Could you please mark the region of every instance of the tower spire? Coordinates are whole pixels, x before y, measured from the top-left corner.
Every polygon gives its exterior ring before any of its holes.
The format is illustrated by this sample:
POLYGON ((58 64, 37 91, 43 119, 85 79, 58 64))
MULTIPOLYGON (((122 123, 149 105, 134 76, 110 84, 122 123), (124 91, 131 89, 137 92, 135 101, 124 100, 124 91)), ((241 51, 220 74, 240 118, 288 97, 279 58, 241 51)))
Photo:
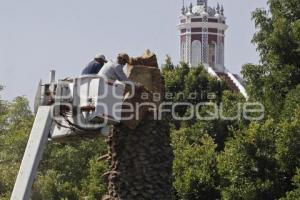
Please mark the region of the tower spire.
POLYGON ((185 13, 185 0, 183 0, 183 6, 181 10, 182 11, 182 15, 186 14, 185 13))
POLYGON ((222 16, 223 14, 224 16, 224 8, 222 4, 220 12, 222 16))
POLYGON ((217 5, 217 9, 216 7, 217 14, 220 14, 220 6, 218 2, 217 5))
POLYGON ((192 13, 193 9, 193 5, 194 4, 190 3, 189 10, 190 13, 192 13))

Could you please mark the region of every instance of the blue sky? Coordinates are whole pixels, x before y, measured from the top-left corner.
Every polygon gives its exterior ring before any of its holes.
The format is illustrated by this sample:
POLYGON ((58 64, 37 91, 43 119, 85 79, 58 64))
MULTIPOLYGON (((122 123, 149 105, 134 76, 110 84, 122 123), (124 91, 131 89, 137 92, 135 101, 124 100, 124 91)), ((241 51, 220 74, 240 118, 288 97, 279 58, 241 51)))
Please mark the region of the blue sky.
MULTIPOLYGON (((56 69, 58 78, 79 75, 82 69, 93 57, 97 53, 102 53, 113 60, 119 52, 126 52, 133 56, 139 56, 148 48, 156 53, 161 64, 165 57, 168 53, 176 64, 179 60, 179 40, 176 26, 182 5, 182 0, 106 0, 50 0, 46 1, 34 0, 0 0, 0 84, 5 86, 5 90, 1 94, 2 98, 10 100, 17 96, 24 95, 32 102, 39 79, 48 80, 49 69, 56 69)), ((246 63, 259 63, 259 58, 254 46, 250 42, 255 30, 251 17, 251 12, 259 7, 266 7, 266 0, 209 0, 209 5, 214 6, 219 2, 224 5, 227 21, 229 28, 226 33, 225 58, 226 67, 237 74, 240 70, 242 65, 246 63)), ((191 1, 186 0, 186 5, 191 1)))

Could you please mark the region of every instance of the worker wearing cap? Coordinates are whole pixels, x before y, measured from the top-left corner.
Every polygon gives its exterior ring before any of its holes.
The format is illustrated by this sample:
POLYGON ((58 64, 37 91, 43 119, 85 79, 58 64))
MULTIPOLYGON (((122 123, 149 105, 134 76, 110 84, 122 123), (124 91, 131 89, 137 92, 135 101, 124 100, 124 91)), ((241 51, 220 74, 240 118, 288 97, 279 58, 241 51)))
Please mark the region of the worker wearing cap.
POLYGON ((82 75, 94 75, 98 74, 101 69, 106 62, 107 64, 107 61, 104 55, 100 54, 97 54, 94 59, 94 60, 89 63, 84 69, 82 72, 82 75))
POLYGON ((102 68, 99 73, 99 75, 106 78, 110 80, 129 81, 129 80, 123 70, 124 66, 129 62, 129 57, 127 54, 123 53, 122 53, 118 55, 117 59, 117 63, 111 62, 106 63, 102 68))

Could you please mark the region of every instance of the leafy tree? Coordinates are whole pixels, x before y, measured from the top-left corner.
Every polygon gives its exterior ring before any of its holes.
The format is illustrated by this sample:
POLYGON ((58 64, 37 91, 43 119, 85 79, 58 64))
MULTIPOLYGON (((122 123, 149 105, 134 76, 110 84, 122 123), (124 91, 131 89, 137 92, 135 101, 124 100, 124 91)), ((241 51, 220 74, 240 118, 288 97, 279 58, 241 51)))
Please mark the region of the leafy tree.
POLYGON ((298 169, 296 174, 293 178, 292 181, 293 179, 293 184, 294 188, 293 190, 288 192, 285 198, 281 198, 280 200, 294 200, 299 199, 300 193, 300 169, 298 169))
POLYGON ((209 93, 213 93, 215 96, 215 98, 220 98, 222 90, 225 87, 222 88, 222 82, 218 81, 215 77, 210 76, 203 66, 198 66, 200 67, 195 67, 191 68, 189 72, 184 78, 184 91, 186 98, 187 102, 189 102, 195 104, 201 102, 207 101, 208 99, 209 93))
POLYGON ((174 172, 173 172, 175 179, 174 184, 174 188, 176 189, 178 198, 186 200, 192 199, 196 200, 201 199, 214 199, 219 198, 219 193, 217 189, 217 185, 215 181, 217 177, 216 177, 216 146, 213 141, 211 137, 205 134, 201 137, 202 136, 193 137, 196 133, 189 129, 184 129, 177 131, 173 134, 174 152, 176 159, 175 159, 173 168, 174 172))
POLYGON ((292 0, 288 1, 282 0, 270 0, 268 1, 270 8, 269 12, 264 9, 258 9, 253 13, 253 17, 256 27, 259 31, 254 36, 253 41, 257 46, 261 59, 261 66, 246 65, 243 70, 243 75, 247 81, 249 93, 253 95, 254 98, 263 99, 269 114, 278 117, 278 109, 282 108, 285 97, 288 92, 296 87, 300 82, 300 32, 300 5, 298 0, 292 0))
POLYGON ((6 104, 5 107, 6 112, 0 114, 0 118, 2 119, 0 126, 2 129, 0 136, 0 145, 1 149, 0 156, 0 198, 9 199, 19 167, 19 164, 23 155, 27 141, 31 128, 33 120, 33 117, 29 107, 28 101, 23 97, 18 97, 11 103, 6 104))
POLYGON ((247 64, 243 66, 242 70, 241 74, 242 72, 245 82, 247 83, 246 86, 248 94, 251 99, 262 101, 264 96, 264 87, 262 87, 265 83, 265 79, 266 73, 264 67, 260 65, 247 64))
MULTIPOLYGON (((91 199, 99 199, 106 191, 105 181, 100 178, 105 169, 105 165, 96 161, 98 157, 106 152, 106 147, 102 138, 99 139, 78 141, 74 143, 65 144, 51 143, 48 144, 41 164, 39 168, 39 172, 32 191, 32 199, 81 199, 88 196, 91 199)), ((11 194, 27 142, 33 122, 33 115, 29 107, 28 100, 23 97, 17 97, 11 102, 7 102, 1 101, 0 108, 0 178, 0 200, 9 199, 11 194)))
POLYGON ((246 200, 255 199, 276 199, 282 195, 286 187, 284 183, 282 183, 281 175, 277 165, 275 157, 276 147, 275 140, 276 142, 276 135, 274 134, 276 127, 273 120, 267 120, 264 124, 252 123, 245 133, 241 132, 227 142, 224 151, 218 157, 218 171, 221 177, 221 193, 223 199, 248 199, 246 200))
POLYGON ((295 114, 297 114, 297 112, 295 111, 299 110, 300 104, 300 83, 296 88, 290 91, 287 95, 286 100, 285 98, 283 109, 281 113, 281 118, 283 119, 287 119, 292 120, 295 118, 295 114))
MULTIPOLYGON (((174 189, 178 199, 215 199, 220 198, 219 181, 219 175, 216 168, 217 162, 216 158, 220 151, 224 149, 225 142, 233 131, 242 127, 245 121, 239 119, 235 120, 224 120, 219 118, 209 121, 205 121, 195 118, 185 122, 175 123, 178 130, 174 130, 172 136, 172 142, 174 146, 175 159, 174 162, 174 189)), ((219 81, 215 78, 209 75, 203 66, 188 68, 186 64, 182 64, 173 69, 163 70, 166 86, 166 92, 175 94, 172 100, 174 102, 186 102, 194 104, 202 102, 214 102, 219 106, 223 105, 223 116, 230 117, 240 115, 242 111, 238 109, 238 103, 242 103, 246 100, 240 95, 229 92, 227 87, 223 81, 219 81), (215 98, 211 99, 208 98, 209 94, 214 94, 215 98)), ((191 111, 185 107, 179 107, 176 111, 179 116, 189 115, 191 111)), ((212 108, 202 106, 198 112, 202 116, 207 116, 207 112, 212 108)))
POLYGON ((179 98, 176 94, 184 90, 184 78, 188 73, 190 69, 189 68, 187 64, 183 63, 182 62, 179 66, 171 70, 163 70, 163 75, 165 82, 166 92, 168 92, 174 95, 174 97, 172 96, 174 101, 178 99, 179 98))
POLYGON ((275 156, 278 161, 281 170, 285 175, 288 184, 290 184, 292 178, 296 173, 297 170, 300 166, 300 106, 295 111, 294 117, 292 121, 287 119, 283 119, 281 123, 278 126, 276 133, 277 137, 276 138, 276 154, 275 156))
POLYGON ((91 199, 96 199, 101 197, 105 191, 105 181, 101 179, 101 175, 104 173, 105 165, 97 163, 97 159, 101 154, 105 154, 106 148, 102 138, 101 139, 77 141, 76 143, 65 144, 57 143, 50 143, 45 152, 44 158, 40 166, 40 172, 34 187, 33 199, 38 199, 42 196, 51 196, 51 199, 80 199, 87 196, 91 199), (95 172, 95 167, 100 167, 96 170, 95 172), (45 185, 49 185, 49 187, 45 187, 45 185), (98 181, 93 180, 98 178, 98 181))
POLYGON ((88 197, 88 199, 98 199, 103 196, 107 193, 107 186, 105 181, 101 178, 104 173, 107 169, 107 164, 102 162, 97 161, 96 159, 92 159, 89 163, 89 170, 88 175, 82 182, 82 191, 81 189, 82 196, 88 197))
POLYGON ((249 128, 240 131, 225 144, 225 151, 218 156, 218 171, 221 177, 221 191, 223 199, 276 199, 285 196, 285 192, 293 189, 292 183, 292 179, 300 165, 299 160, 300 156, 299 154, 300 138, 299 127, 300 129, 299 117, 300 109, 297 109, 294 120, 282 119, 280 123, 276 124, 274 120, 269 119, 263 123, 252 123, 249 128))
MULTIPOLYGON (((223 90, 227 88, 224 82, 220 82, 214 77, 210 76, 203 66, 189 68, 187 64, 181 63, 179 66, 171 70, 163 70, 163 75, 164 77, 167 96, 167 101, 176 102, 180 102, 196 104, 201 102, 205 102, 209 100, 209 97, 213 97, 212 99, 217 102, 219 102, 221 98, 223 90), (171 98, 169 98, 169 94, 171 94, 171 98)), ((185 115, 188 110, 186 106, 177 106, 175 112, 181 117, 185 115)))

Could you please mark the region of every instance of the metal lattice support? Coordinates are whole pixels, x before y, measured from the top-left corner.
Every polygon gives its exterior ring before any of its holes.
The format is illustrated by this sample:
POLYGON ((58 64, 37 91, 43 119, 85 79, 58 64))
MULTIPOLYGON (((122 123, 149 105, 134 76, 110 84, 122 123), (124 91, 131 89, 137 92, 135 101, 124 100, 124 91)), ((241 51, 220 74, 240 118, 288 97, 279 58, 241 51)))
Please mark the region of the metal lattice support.
POLYGON ((183 57, 185 57, 184 61, 187 62, 188 62, 188 45, 189 47, 188 40, 188 36, 186 33, 185 38, 186 41, 185 46, 185 56, 183 57))
POLYGON ((188 33, 187 36, 187 59, 186 60, 188 64, 191 64, 191 34, 188 33))
POLYGON ((202 53, 203 63, 208 63, 208 49, 209 51, 208 44, 208 30, 207 28, 203 28, 202 44, 202 53))

